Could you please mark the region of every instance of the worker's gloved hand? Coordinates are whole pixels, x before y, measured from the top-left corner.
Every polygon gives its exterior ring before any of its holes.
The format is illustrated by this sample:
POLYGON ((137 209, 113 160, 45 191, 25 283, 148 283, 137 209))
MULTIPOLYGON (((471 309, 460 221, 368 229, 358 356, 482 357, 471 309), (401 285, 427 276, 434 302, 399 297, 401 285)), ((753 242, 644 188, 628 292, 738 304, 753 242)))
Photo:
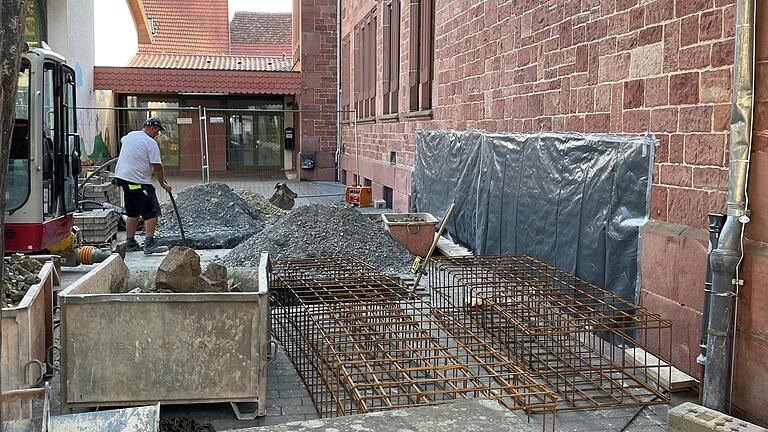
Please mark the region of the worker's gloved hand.
POLYGON ((161 186, 166 192, 171 193, 172 191, 172 187, 167 182, 163 182, 162 184, 161 182, 161 186))

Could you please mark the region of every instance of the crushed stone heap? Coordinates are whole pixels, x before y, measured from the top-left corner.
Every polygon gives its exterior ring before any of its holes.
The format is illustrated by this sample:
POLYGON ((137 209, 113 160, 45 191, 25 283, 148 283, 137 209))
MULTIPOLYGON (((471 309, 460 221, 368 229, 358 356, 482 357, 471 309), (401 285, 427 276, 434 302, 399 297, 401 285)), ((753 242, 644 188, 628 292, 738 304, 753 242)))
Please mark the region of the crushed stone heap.
MULTIPOLYGON (((211 183, 187 188, 179 193, 175 198, 181 218, 187 242, 185 246, 197 249, 232 248, 262 230, 268 218, 224 183, 211 183)), ((171 203, 167 202, 161 206, 162 212, 158 226, 160 244, 171 245, 178 245, 182 243, 175 212, 171 203)))
POLYGON ((262 251, 267 251, 274 259, 292 259, 343 256, 355 257, 369 263, 384 273, 395 276, 402 276, 407 274, 413 258, 405 248, 393 240, 391 236, 380 226, 361 214, 353 207, 336 204, 309 204, 292 210, 273 224, 229 252, 222 260, 225 265, 235 267, 248 267, 257 266, 262 251))
POLYGON ((38 274, 42 267, 42 264, 36 260, 27 256, 19 254, 15 254, 9 257, 5 257, 5 262, 3 280, 3 287, 5 294, 5 303, 2 307, 17 307, 31 286, 41 281, 38 274))
POLYGON ((286 211, 270 203, 268 199, 262 195, 256 192, 244 189, 236 189, 233 191, 248 203, 252 210, 262 215, 267 222, 270 223, 274 222, 286 213, 286 211))

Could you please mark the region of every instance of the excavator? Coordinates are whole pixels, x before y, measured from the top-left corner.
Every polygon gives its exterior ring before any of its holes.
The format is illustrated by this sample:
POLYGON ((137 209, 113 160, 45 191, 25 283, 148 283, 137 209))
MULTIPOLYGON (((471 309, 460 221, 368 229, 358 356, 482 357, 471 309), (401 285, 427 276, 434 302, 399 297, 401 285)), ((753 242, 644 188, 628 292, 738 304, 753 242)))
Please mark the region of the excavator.
POLYGON ((6 210, 4 233, 6 253, 48 254, 61 256, 63 265, 72 266, 97 263, 106 259, 112 251, 81 245, 74 223, 74 214, 78 207, 78 177, 82 169, 78 149, 79 138, 76 117, 76 78, 74 70, 66 64, 65 58, 46 48, 25 49, 18 74, 18 89, 15 110, 15 118, 6 176, 5 200, 6 210))

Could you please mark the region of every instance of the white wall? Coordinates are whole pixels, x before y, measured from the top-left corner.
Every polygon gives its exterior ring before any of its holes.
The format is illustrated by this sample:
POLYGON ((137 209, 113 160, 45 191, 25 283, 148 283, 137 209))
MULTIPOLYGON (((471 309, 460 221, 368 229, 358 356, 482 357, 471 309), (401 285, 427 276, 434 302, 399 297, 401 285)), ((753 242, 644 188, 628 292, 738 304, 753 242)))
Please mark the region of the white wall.
MULTIPOLYGON (((76 95, 78 107, 87 107, 94 106, 93 71, 95 60, 94 9, 94 0, 49 0, 47 5, 48 35, 47 42, 51 49, 66 58, 68 65, 75 69, 76 81, 76 95)), ((78 130, 88 151, 92 151, 93 141, 96 131, 96 125, 92 114, 86 110, 78 110, 78 130)))
POLYGON ((95 30, 96 64, 100 66, 125 66, 138 50, 138 36, 132 16, 126 0, 96 0, 95 5, 95 30))

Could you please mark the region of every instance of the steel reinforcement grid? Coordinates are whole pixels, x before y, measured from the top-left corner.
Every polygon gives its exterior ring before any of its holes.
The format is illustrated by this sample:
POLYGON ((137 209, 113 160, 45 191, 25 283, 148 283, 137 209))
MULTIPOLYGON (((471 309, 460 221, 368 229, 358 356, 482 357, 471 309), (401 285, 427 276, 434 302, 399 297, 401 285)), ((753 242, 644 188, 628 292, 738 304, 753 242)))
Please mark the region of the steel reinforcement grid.
POLYGON ((438 257, 431 262, 429 280, 433 306, 441 319, 450 317, 449 322, 459 322, 496 350, 504 353, 513 362, 558 395, 557 410, 587 409, 665 404, 669 399, 666 391, 671 379, 671 367, 661 359, 669 359, 671 352, 671 322, 623 299, 545 263, 524 255, 500 255, 502 256, 438 257))
POLYGON ((308 389, 320 416, 330 417, 470 399, 493 399, 510 409, 544 414, 543 428, 554 427, 556 395, 522 368, 509 355, 491 343, 456 316, 437 313, 432 306, 400 284, 398 280, 380 274, 368 264, 352 258, 320 258, 301 260, 273 261, 269 279, 273 333, 285 348, 308 389))

